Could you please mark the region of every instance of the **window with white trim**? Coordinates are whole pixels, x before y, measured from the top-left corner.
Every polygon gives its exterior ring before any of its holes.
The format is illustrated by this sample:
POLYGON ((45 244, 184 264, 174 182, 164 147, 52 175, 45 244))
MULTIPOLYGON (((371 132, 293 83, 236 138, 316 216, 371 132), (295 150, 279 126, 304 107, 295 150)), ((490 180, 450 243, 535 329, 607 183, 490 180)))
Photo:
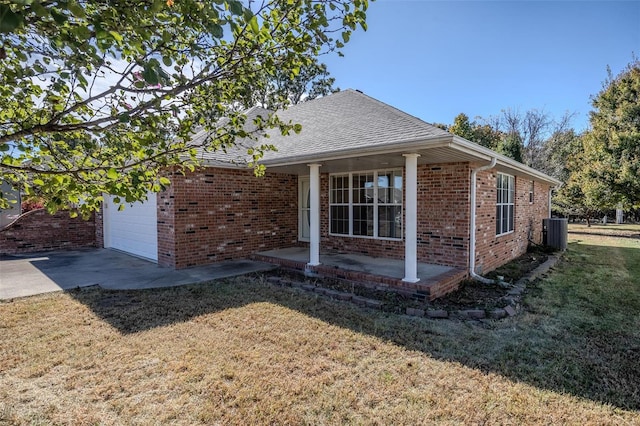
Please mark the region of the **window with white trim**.
POLYGON ((498 173, 497 176, 497 191, 496 214, 496 235, 502 235, 514 231, 515 189, 515 177, 506 174, 498 173))
POLYGON ((383 170, 379 171, 361 172, 330 176, 330 234, 364 237, 402 239, 402 170, 383 170))

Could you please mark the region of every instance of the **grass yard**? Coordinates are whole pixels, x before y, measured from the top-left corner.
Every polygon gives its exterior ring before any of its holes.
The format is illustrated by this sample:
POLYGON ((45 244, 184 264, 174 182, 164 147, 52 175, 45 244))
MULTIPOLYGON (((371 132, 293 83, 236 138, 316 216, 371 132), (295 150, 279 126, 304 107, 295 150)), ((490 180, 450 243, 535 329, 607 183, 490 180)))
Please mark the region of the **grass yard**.
POLYGON ((260 279, 247 277, 209 284, 140 292, 108 292, 97 289, 48 295, 0 303, 0 424, 544 424, 640 424, 640 239, 599 235, 571 234, 569 249, 553 273, 533 286, 525 297, 525 313, 502 321, 470 322, 417 319, 360 308, 289 288, 271 287, 260 279))

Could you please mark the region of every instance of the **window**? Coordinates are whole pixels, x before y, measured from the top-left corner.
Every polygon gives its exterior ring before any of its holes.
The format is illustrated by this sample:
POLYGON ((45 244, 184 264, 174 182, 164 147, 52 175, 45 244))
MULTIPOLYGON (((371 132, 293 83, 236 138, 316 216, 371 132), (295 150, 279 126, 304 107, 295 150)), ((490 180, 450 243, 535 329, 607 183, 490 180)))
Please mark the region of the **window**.
POLYGON ((331 179, 330 202, 330 210, 331 232, 339 234, 349 234, 349 224, 350 220, 349 209, 349 176, 332 176, 331 179))
POLYGON ((514 207, 515 181, 514 177, 506 174, 498 173, 497 178, 497 192, 496 215, 496 235, 501 235, 514 231, 514 207))
POLYGON ((331 175, 330 180, 330 233, 334 234, 378 238, 385 238, 402 239, 402 170, 363 172, 341 175, 331 175))
POLYGON ((534 201, 534 182, 533 179, 530 183, 529 196, 529 202, 531 205, 534 201))

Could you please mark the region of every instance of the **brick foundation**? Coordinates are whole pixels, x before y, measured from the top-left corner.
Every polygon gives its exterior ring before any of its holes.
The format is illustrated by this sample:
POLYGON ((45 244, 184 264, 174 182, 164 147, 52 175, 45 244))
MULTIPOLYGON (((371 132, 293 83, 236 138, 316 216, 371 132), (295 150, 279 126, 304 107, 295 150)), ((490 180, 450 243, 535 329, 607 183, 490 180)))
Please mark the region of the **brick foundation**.
POLYGON ((254 259, 279 265, 297 271, 311 271, 322 277, 354 282, 362 285, 380 290, 386 290, 399 293, 417 300, 433 300, 457 289, 461 281, 467 278, 468 274, 466 270, 455 269, 432 278, 414 283, 408 283, 397 278, 344 269, 339 269, 335 267, 322 265, 310 266, 303 262, 260 255, 252 255, 254 259))
POLYGON ((53 215, 48 214, 44 209, 37 209, 24 214, 6 228, 0 231, 0 254, 14 254, 67 249, 75 249, 91 247, 96 247, 96 227, 94 217, 86 221, 79 217, 71 218, 68 211, 60 211, 53 215))

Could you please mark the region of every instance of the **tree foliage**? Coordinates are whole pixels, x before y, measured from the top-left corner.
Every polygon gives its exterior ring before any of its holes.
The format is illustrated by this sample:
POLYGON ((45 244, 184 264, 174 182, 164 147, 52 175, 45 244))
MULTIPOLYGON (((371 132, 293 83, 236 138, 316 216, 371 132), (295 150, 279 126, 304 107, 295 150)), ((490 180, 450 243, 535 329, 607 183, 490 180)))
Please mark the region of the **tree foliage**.
POLYGON ((553 119, 550 115, 540 110, 534 109, 521 113, 518 109, 509 108, 504 110, 498 115, 490 116, 486 118, 477 117, 478 121, 471 121, 467 115, 462 113, 455 117, 452 125, 443 127, 450 132, 486 147, 497 151, 537 169, 544 171, 547 164, 545 153, 546 144, 552 137, 568 130, 572 115, 567 113, 558 120, 553 119), (520 146, 516 146, 517 142, 520 146))
POLYGON ((474 136, 473 128, 470 121, 468 116, 463 113, 459 113, 454 119, 453 124, 449 127, 448 131, 456 135, 466 139, 472 141, 474 140, 474 136))
POLYGON ((275 75, 266 75, 262 78, 254 80, 254 84, 246 87, 246 94, 243 104, 246 108, 257 105, 270 110, 274 110, 285 105, 294 105, 339 91, 340 89, 334 87, 335 79, 331 77, 326 65, 318 62, 317 57, 301 66, 297 74, 293 75, 285 70, 276 70, 275 75))
POLYGON ((454 134, 491 149, 496 149, 500 140, 503 136, 499 130, 493 129, 490 125, 484 124, 480 124, 475 121, 470 121, 469 117, 463 113, 461 113, 455 117, 452 125, 445 129, 454 134))
MULTIPOLYGON (((0 4, 0 169, 4 178, 29 194, 43 196, 50 211, 78 202, 84 214, 99 207, 103 192, 113 194, 127 202, 143 199, 148 190, 158 191, 170 182, 158 173, 164 166, 194 167, 199 164, 198 149, 217 150, 233 144, 236 138, 256 137, 275 127, 284 133, 300 130, 294 123, 283 123, 274 115, 257 118, 249 135, 241 109, 247 87, 277 76, 295 77, 321 53, 339 50, 358 26, 365 28, 367 0, 267 0, 244 2, 236 0, 141 0, 119 1, 96 0, 22 1, 0 4), (210 136, 198 147, 189 141, 197 129, 206 129, 210 136)), ((257 163, 268 144, 253 151, 257 172, 261 170, 257 163)), ((275 102, 274 107, 287 104, 284 94, 275 102)))
POLYGON ((591 130, 584 138, 584 156, 590 167, 574 170, 584 180, 596 185, 588 191, 592 196, 609 199, 609 207, 614 208, 619 202, 627 208, 640 206, 640 61, 636 60, 631 63, 617 76, 613 77, 609 70, 609 76, 599 94, 592 101, 593 109, 590 115, 591 130))
MULTIPOLYGON (((499 115, 491 116, 484 120, 485 124, 503 135, 502 139, 515 135, 520 140, 521 148, 521 162, 538 170, 544 170, 547 162, 544 151, 547 143, 553 135, 568 130, 573 114, 566 113, 558 119, 555 119, 545 111, 536 109, 527 110, 523 113, 519 109, 508 108, 501 111, 499 115)), ((508 142, 513 143, 513 139, 508 142)), ((506 141, 502 141, 503 146, 506 141)))
POLYGON ((511 133, 506 135, 500 140, 496 149, 497 152, 513 159, 519 162, 523 162, 523 158, 522 147, 523 146, 521 137, 516 133, 511 133))
POLYGON ((582 149, 582 136, 573 129, 555 131, 545 142, 542 148, 542 157, 546 160, 541 165, 539 170, 564 182, 568 182, 571 172, 571 161, 581 155, 582 149))
POLYGON ((569 153, 566 170, 563 176, 568 176, 566 183, 559 191, 555 199, 558 208, 565 213, 575 214, 589 218, 604 211, 620 207, 629 210, 640 206, 640 63, 636 59, 614 78, 610 71, 601 91, 592 99, 593 110, 590 114, 591 129, 576 141, 573 137, 569 148, 564 147, 569 153))

